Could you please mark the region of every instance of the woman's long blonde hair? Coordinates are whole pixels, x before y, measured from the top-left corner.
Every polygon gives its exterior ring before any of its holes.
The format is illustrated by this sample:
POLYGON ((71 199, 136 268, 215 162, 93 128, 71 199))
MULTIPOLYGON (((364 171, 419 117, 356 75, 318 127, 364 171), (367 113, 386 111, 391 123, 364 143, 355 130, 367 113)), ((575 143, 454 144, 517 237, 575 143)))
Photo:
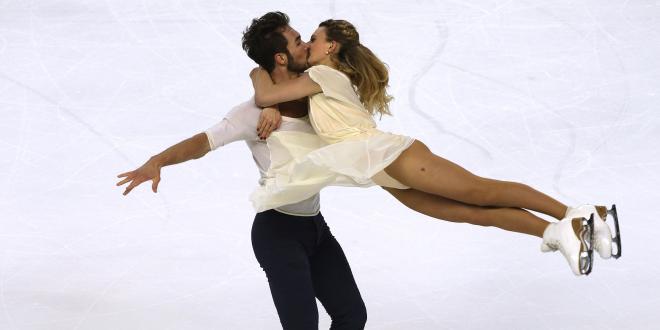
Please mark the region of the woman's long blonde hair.
POLYGON ((370 114, 374 115, 375 113, 391 115, 389 108, 389 102, 394 98, 387 93, 386 88, 388 87, 389 75, 386 65, 370 50, 359 42, 359 34, 352 24, 344 20, 337 20, 329 19, 319 24, 319 27, 324 27, 326 31, 327 41, 335 41, 341 45, 337 54, 333 59, 338 66, 338 70, 346 74, 357 88, 358 95, 363 105, 370 114))

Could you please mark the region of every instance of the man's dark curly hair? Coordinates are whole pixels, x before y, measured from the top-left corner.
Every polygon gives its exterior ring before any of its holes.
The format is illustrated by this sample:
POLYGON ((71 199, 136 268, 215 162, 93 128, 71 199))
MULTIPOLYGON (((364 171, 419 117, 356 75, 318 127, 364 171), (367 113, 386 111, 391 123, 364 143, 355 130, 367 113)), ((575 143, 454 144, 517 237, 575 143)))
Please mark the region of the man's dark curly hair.
POLYGON ((253 20, 250 26, 243 32, 242 43, 242 47, 250 58, 270 73, 275 67, 274 55, 277 53, 286 53, 288 58, 291 59, 291 55, 287 49, 287 39, 281 34, 281 29, 289 25, 289 17, 281 12, 277 11, 267 13, 261 17, 253 20))

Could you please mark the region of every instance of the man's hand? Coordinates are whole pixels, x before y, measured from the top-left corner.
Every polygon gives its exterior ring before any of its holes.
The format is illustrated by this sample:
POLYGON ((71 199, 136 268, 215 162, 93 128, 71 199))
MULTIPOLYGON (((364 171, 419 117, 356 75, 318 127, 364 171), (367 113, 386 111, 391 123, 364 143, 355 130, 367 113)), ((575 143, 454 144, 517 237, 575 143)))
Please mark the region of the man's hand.
POLYGON ((161 166, 152 158, 143 165, 137 169, 133 171, 123 173, 118 175, 117 178, 127 177, 115 185, 120 186, 128 182, 132 182, 126 187, 126 189, 122 195, 127 195, 133 188, 148 180, 153 180, 152 187, 153 192, 156 193, 157 191, 157 187, 160 181, 160 172, 161 166))
POLYGON ((263 109, 260 116, 257 126, 257 133, 262 140, 268 138, 271 133, 280 126, 281 122, 281 115, 278 109, 274 107, 268 107, 263 109))

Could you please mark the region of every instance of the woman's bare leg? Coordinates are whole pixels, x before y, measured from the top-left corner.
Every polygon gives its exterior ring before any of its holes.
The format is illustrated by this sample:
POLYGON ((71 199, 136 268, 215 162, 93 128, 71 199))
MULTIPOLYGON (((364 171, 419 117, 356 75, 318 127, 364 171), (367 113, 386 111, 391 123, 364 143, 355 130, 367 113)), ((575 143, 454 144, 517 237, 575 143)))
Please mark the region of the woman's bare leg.
POLYGON ((562 219, 566 214, 567 206, 552 198, 526 185, 520 183, 496 180, 480 177, 449 161, 434 154, 420 141, 416 141, 391 164, 385 169, 386 173, 404 184, 417 190, 440 196, 467 204, 482 206, 493 206, 534 210, 551 216, 557 219, 562 219))
POLYGON ((439 219, 455 222, 468 223, 481 226, 492 226, 509 231, 527 234, 542 238, 544 230, 549 224, 549 222, 536 216, 529 212, 522 209, 510 208, 485 207, 466 204, 439 196, 412 189, 403 190, 391 188, 382 187, 400 201, 403 204, 411 209, 423 214, 439 219))

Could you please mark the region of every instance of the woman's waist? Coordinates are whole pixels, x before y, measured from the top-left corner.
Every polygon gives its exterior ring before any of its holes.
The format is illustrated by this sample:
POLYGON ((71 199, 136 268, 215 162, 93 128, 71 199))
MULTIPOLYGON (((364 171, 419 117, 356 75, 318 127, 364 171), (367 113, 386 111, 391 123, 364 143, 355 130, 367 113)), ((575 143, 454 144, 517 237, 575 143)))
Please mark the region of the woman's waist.
POLYGON ((360 139, 377 134, 383 133, 375 127, 349 127, 345 128, 328 130, 317 130, 317 135, 324 140, 329 143, 334 143, 339 141, 360 139))

